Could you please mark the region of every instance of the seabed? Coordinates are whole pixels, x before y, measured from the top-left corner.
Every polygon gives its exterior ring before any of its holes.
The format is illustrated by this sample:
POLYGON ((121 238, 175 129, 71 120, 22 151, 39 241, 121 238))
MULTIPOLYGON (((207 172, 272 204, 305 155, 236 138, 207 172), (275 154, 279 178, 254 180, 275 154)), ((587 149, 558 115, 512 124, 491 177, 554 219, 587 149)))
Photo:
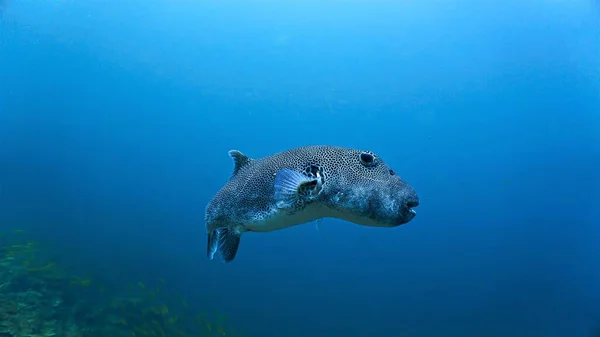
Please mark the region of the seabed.
POLYGON ((48 258, 48 249, 34 241, 30 241, 27 232, 20 230, 0 231, 0 337, 140 337, 144 336, 173 337, 213 337, 222 336, 241 337, 227 321, 225 315, 206 310, 194 313, 183 299, 164 290, 165 281, 160 279, 152 287, 141 282, 129 283, 120 289, 102 284, 90 278, 83 278, 64 271, 48 258))

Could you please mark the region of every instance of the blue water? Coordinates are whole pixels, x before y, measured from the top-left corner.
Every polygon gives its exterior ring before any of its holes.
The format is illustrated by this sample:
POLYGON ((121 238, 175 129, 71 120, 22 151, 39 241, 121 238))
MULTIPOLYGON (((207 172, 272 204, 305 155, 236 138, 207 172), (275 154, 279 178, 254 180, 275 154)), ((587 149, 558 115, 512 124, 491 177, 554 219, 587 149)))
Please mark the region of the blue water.
POLYGON ((252 337, 348 336, 587 337, 600 323, 600 12, 592 1, 333 1, 51 1, 15 0, 4 3, 0 29, 0 222, 29 230, 57 248, 61 263, 116 284, 167 278, 171 287, 199 309, 211 304, 252 337), (233 164, 226 151, 236 148, 251 157, 261 157, 293 147, 313 144, 337 145, 374 150, 420 193, 421 203, 414 221, 394 229, 368 228, 326 218, 317 231, 313 223, 277 232, 244 235, 236 260, 228 264, 206 260, 204 206, 229 177, 233 164))

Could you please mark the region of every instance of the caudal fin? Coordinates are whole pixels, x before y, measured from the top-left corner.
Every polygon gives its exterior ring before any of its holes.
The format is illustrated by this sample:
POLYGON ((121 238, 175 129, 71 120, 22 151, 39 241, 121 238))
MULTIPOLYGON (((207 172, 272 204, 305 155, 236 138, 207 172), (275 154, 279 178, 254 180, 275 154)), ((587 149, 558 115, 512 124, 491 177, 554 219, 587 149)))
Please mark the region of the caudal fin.
POLYGON ((215 253, 218 253, 226 263, 231 261, 235 258, 240 242, 240 234, 236 234, 230 228, 222 227, 214 230, 208 234, 207 252, 207 256, 211 261, 214 257, 215 253))

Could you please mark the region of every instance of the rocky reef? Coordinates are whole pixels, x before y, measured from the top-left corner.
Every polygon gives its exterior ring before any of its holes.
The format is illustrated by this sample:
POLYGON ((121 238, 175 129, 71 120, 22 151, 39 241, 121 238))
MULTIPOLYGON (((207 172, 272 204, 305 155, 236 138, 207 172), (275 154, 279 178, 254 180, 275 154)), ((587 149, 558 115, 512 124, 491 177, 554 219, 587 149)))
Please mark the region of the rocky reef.
POLYGON ((52 336, 67 337, 131 337, 154 336, 160 337, 175 336, 206 337, 225 336, 238 337, 229 323, 217 315, 208 316, 205 310, 194 314, 184 301, 172 301, 173 295, 160 288, 146 286, 143 282, 130 283, 118 291, 111 287, 107 287, 90 278, 83 278, 64 271, 50 259, 45 247, 28 239, 27 233, 19 230, 0 232, 0 337, 48 337, 52 336), (180 303, 174 307, 174 303, 180 303))

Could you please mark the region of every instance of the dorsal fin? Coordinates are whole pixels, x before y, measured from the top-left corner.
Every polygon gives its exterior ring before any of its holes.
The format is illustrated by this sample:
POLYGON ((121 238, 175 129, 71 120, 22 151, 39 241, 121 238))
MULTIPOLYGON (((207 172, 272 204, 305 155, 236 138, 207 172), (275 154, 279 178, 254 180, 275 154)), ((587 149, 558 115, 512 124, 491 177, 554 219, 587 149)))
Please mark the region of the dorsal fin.
POLYGON ((234 176, 238 173, 240 169, 252 161, 252 159, 248 157, 241 152, 237 150, 230 150, 228 153, 231 158, 233 159, 234 163, 234 167, 233 171, 232 176, 234 176))

